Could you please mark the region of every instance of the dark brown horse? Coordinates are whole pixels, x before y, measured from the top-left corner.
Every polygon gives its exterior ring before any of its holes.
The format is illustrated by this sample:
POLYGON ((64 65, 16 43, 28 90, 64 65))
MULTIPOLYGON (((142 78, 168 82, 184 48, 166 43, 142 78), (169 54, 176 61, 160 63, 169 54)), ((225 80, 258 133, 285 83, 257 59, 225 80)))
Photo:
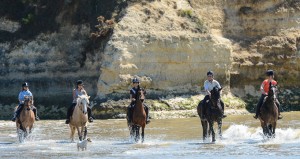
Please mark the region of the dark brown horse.
POLYGON ((20 115, 17 119, 16 122, 17 132, 19 140, 19 142, 24 142, 24 139, 31 133, 33 126, 33 125, 35 121, 35 116, 33 110, 32 111, 33 100, 31 96, 25 96, 24 105, 21 111, 20 115), (29 132, 28 131, 29 129, 29 132))
POLYGON ((276 86, 273 86, 271 82, 270 81, 269 86, 268 96, 266 96, 263 103, 261 108, 260 109, 260 114, 259 118, 261 123, 261 126, 263 130, 264 135, 268 137, 275 137, 275 131, 278 118, 278 108, 276 105, 276 86))
POLYGON ((221 131, 222 125, 222 113, 220 112, 221 104, 220 100, 221 96, 220 97, 220 92, 222 89, 223 88, 219 89, 216 87, 214 87, 213 90, 209 91, 211 92, 211 97, 208 103, 205 101, 203 101, 203 106, 205 105, 206 108, 203 113, 206 117, 206 119, 202 119, 201 116, 203 109, 200 102, 197 108, 197 112, 200 118, 203 130, 203 140, 205 140, 208 136, 212 135, 212 142, 215 142, 215 133, 213 125, 214 125, 214 122, 217 122, 218 126, 218 133, 221 139, 222 135, 222 129, 221 131))
POLYGON ((142 138, 142 142, 144 142, 144 131, 146 124, 146 112, 145 112, 142 100, 144 99, 144 95, 143 91, 138 85, 138 90, 137 94, 135 98, 136 100, 135 105, 133 111, 132 119, 132 123, 129 123, 130 133, 131 137, 133 137, 135 142, 138 142, 140 138, 140 133, 139 131, 141 126, 142 128, 142 132, 141 134, 142 138))

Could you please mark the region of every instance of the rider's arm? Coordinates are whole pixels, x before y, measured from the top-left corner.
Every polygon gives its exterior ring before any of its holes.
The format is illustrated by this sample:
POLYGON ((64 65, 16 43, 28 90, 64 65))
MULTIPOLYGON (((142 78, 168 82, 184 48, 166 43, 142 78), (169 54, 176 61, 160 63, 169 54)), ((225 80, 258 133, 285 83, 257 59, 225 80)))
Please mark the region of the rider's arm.
POLYGON ((135 98, 133 98, 133 94, 135 94, 131 91, 133 90, 130 90, 130 101, 135 101, 135 98))
POLYGON ((23 103, 22 96, 22 92, 20 92, 18 96, 19 103, 23 103))
POLYGON ((76 98, 76 94, 75 90, 76 92, 75 88, 73 91, 73 99, 75 102, 76 98))
POLYGON ((209 90, 208 91, 208 86, 206 82, 204 82, 204 88, 207 95, 210 95, 211 94, 209 90))
POLYGON ((260 87, 260 90, 262 94, 266 94, 266 92, 264 90, 264 84, 265 86, 264 82, 263 82, 260 87))

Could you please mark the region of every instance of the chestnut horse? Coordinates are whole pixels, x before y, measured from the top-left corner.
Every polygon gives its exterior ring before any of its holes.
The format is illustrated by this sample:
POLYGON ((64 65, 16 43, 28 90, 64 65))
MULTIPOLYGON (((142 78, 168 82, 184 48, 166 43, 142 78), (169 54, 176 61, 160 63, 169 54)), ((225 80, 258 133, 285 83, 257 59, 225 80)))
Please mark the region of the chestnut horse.
POLYGON ((135 98, 136 100, 135 105, 133 111, 132 119, 132 123, 128 123, 130 129, 130 133, 131 137, 133 137, 135 142, 138 142, 140 138, 140 127, 142 127, 142 132, 141 134, 142 138, 142 142, 144 142, 144 131, 146 124, 146 112, 145 112, 142 100, 145 98, 143 90, 138 86, 138 89, 137 94, 135 98))
POLYGON ((202 113, 205 114, 206 118, 207 119, 201 119, 201 113, 203 110, 202 106, 201 105, 201 100, 197 108, 197 112, 200 118, 203 130, 203 140, 205 140, 208 136, 212 135, 212 142, 215 142, 215 133, 213 125, 214 125, 214 122, 217 122, 218 126, 218 133, 221 139, 222 135, 222 129, 221 131, 222 125, 222 114, 220 111, 219 107, 221 107, 221 103, 220 101, 221 95, 220 97, 220 92, 222 89, 223 88, 219 89, 216 87, 214 87, 213 90, 209 91, 211 92, 211 97, 208 103, 205 101, 204 100, 202 105, 206 107, 205 112, 202 113))
POLYGON ((263 130, 264 135, 268 137, 275 137, 275 131, 278 118, 278 108, 276 104, 276 86, 273 86, 271 82, 270 81, 269 86, 268 96, 266 96, 262 105, 260 109, 260 114, 259 118, 261 123, 261 126, 263 130))
MULTIPOLYGON (((25 96, 24 105, 22 109, 19 117, 17 117, 16 123, 18 138, 19 138, 19 142, 24 142, 24 140, 28 135, 28 130, 26 129, 29 129, 29 135, 32 131, 33 125, 35 121, 35 117, 34 113, 32 109, 33 101, 32 96, 25 96)), ((16 108, 17 109, 18 105, 16 108)))
POLYGON ((72 142, 74 142, 74 139, 75 129, 77 129, 80 142, 81 141, 85 139, 86 139, 87 133, 87 124, 88 118, 87 111, 87 107, 89 103, 89 100, 90 96, 82 95, 77 97, 77 103, 74 109, 73 114, 70 119, 70 123, 69 125, 71 130, 71 134, 70 137, 72 142))

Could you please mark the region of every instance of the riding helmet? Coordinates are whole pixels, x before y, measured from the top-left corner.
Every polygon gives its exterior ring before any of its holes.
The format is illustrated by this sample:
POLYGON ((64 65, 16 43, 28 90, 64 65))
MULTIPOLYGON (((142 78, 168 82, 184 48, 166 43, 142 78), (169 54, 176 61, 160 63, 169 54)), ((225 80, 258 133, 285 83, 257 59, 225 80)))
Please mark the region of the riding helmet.
POLYGON ((29 87, 28 83, 26 82, 25 81, 22 85, 22 87, 29 87))
POLYGON ((84 83, 83 82, 82 80, 81 80, 79 80, 76 82, 77 86, 84 83))
POLYGON ((267 70, 266 73, 267 76, 273 76, 274 75, 274 71, 272 70, 267 70))
POLYGON ((139 83, 139 80, 136 78, 135 77, 132 81, 132 83, 139 83))
POLYGON ((207 73, 207 77, 208 75, 212 75, 213 77, 214 73, 212 71, 208 71, 207 73))

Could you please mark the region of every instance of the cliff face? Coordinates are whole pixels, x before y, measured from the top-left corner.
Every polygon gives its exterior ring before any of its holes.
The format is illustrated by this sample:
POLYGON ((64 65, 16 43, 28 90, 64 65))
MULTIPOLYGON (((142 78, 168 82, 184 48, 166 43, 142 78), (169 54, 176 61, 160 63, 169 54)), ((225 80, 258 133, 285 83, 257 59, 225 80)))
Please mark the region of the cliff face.
POLYGON ((259 86, 264 78, 264 74, 267 69, 274 69, 276 73, 276 78, 282 91, 280 97, 286 98, 286 94, 293 94, 294 98, 284 99, 285 104, 299 104, 299 83, 297 79, 299 79, 300 54, 299 49, 299 32, 300 2, 296 0, 292 1, 278 0, 270 1, 264 0, 256 1, 252 0, 234 1, 183 0, 171 1, 156 1, 149 3, 135 3, 126 8, 126 14, 115 29, 114 34, 106 47, 103 58, 105 62, 102 66, 102 72, 98 84, 98 93, 100 97, 104 95, 122 93, 126 90, 133 76, 141 77, 143 84, 159 93, 167 90, 169 94, 179 92, 184 93, 195 90, 195 86, 202 85, 207 70, 215 70, 216 78, 233 93, 243 98, 259 95, 259 86), (187 16, 181 16, 183 11, 187 16))
MULTIPOLYGON (((201 89, 208 70, 213 70, 216 74, 215 78, 226 88, 225 90, 245 99, 250 103, 256 102, 260 83, 264 78, 264 72, 268 69, 274 69, 281 90, 280 99, 287 110, 292 110, 299 106, 300 90, 299 92, 300 48, 300 0, 165 0, 145 0, 141 1, 131 0, 105 0, 75 1, 71 0, 61 1, 25 1, 17 0, 14 4, 9 1, 0 1, 0 84, 3 91, 0 92, 0 106, 4 109, 12 112, 12 106, 6 106, 17 102, 16 98, 22 82, 27 80, 31 85, 31 89, 35 96, 35 102, 41 109, 44 116, 48 118, 56 118, 53 114, 64 116, 66 106, 71 102, 71 92, 77 79, 84 79, 87 90, 94 100, 127 98, 131 80, 134 76, 140 78, 142 86, 147 87, 149 97, 155 98, 172 94, 197 94, 201 89), (91 32, 95 31, 96 19, 100 14, 108 19, 114 17, 117 23, 112 34, 106 37, 93 41, 89 37, 91 32)), ((1 114, 0 118, 8 118, 7 113, 1 114)), ((248 110, 253 110, 251 103, 248 110)))
POLYGON ((0 113, 0 118, 6 118, 10 117, 14 107, 18 102, 17 98, 23 82, 27 81, 34 96, 36 106, 39 108, 42 117, 47 118, 55 118, 64 117, 66 109, 72 101, 72 89, 75 88, 75 82, 79 79, 84 80, 86 89, 93 99, 97 93, 97 81, 100 75, 101 55, 103 51, 103 47, 109 37, 105 37, 100 40, 92 41, 90 38, 90 33, 95 30, 95 26, 99 15, 105 16, 109 18, 113 16, 114 12, 117 12, 122 5, 118 1, 104 0, 92 0, 87 2, 83 0, 75 1, 24 1, 18 0, 14 2, 6 1, 0 1, 0 85, 2 89, 0 96, 0 107, 8 111, 0 113))
POLYGON ((177 93, 193 93, 197 92, 196 87, 203 83, 207 70, 213 70, 216 72, 218 79, 225 83, 229 84, 229 72, 232 63, 230 41, 222 37, 211 34, 204 22, 201 15, 198 15, 189 3, 185 0, 177 1, 156 1, 149 3, 132 3, 126 9, 126 13, 115 29, 112 37, 105 49, 103 57, 104 62, 101 68, 102 72, 98 82, 98 96, 103 97, 108 94, 126 93, 133 77, 137 77, 141 78, 141 83, 157 95, 177 93))

